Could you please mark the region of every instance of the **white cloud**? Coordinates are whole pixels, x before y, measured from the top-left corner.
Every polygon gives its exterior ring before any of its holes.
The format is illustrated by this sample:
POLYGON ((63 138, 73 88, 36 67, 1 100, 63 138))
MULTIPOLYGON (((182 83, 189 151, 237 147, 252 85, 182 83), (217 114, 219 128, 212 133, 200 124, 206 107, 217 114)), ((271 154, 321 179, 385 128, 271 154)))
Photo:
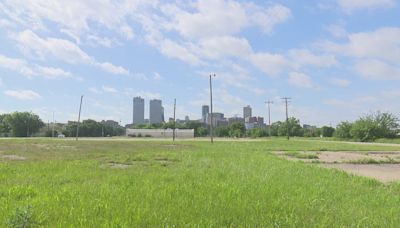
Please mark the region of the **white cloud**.
POLYGON ((353 33, 348 35, 348 43, 340 44, 332 42, 324 42, 319 44, 322 48, 328 51, 334 52, 338 54, 343 55, 360 58, 376 58, 393 62, 395 63, 400 61, 400 28, 396 27, 384 27, 386 28, 381 28, 374 31, 370 32, 353 33))
POLYGON ((102 86, 102 90, 105 92, 112 93, 117 93, 118 92, 115 88, 107 86, 102 86))
POLYGON ((253 65, 261 70, 261 71, 270 76, 274 76, 278 75, 284 70, 288 67, 290 66, 290 64, 286 58, 283 55, 266 53, 257 53, 250 56, 249 55, 249 60, 253 65))
POLYGON ((176 58, 184 62, 186 62, 192 65, 197 65, 202 64, 202 61, 196 56, 192 53, 191 53, 189 49, 171 40, 167 39, 165 39, 161 44, 160 51, 165 55, 171 58, 176 58))
POLYGON ((46 38, 44 39, 40 37, 31 30, 26 30, 14 36, 17 41, 22 52, 44 60, 44 59, 53 57, 72 64, 78 64, 78 63, 97 66, 106 71, 113 74, 120 74, 125 75, 130 74, 128 70, 120 66, 116 66, 108 62, 97 62, 94 58, 90 56, 85 52, 78 46, 72 42, 64 39, 52 38, 46 38))
POLYGON ((153 75, 153 80, 159 81, 163 79, 163 78, 158 72, 154 72, 153 75))
POLYGON ((382 8, 389 8, 393 7, 396 3, 396 1, 394 0, 338 0, 338 4, 342 10, 348 13, 350 13, 357 10, 369 9, 382 8))
POLYGON ((203 39, 199 42, 198 51, 201 55, 210 59, 218 59, 227 56, 238 57, 242 58, 252 53, 252 49, 250 45, 246 39, 242 38, 238 38, 230 36, 221 36, 217 37, 212 37, 203 39))
POLYGON ((13 97, 20 100, 33 100, 41 98, 41 96, 37 93, 31 90, 7 90, 3 93, 8 96, 13 97))
POLYGON ((329 81, 331 84, 336 86, 343 87, 348 87, 351 83, 350 81, 342 78, 337 78, 333 77, 335 78, 330 78, 329 81))
POLYGON ((288 82, 290 85, 301 88, 313 88, 315 89, 319 87, 315 85, 311 77, 303 73, 295 72, 291 72, 289 75, 288 82))
POLYGON ((287 20, 291 15, 290 9, 281 5, 272 5, 268 7, 259 6, 253 3, 242 3, 230 0, 203 0, 194 2, 190 8, 183 9, 178 7, 177 5, 167 4, 162 7, 164 14, 170 17, 169 21, 165 23, 165 28, 175 30, 183 36, 188 38, 197 39, 208 37, 232 35, 240 32, 243 28, 251 26, 257 26, 267 32, 271 32, 274 26, 287 20))
POLYGON ((41 75, 46 78, 52 79, 59 78, 66 78, 71 77, 71 73, 69 72, 67 72, 59 68, 37 66, 37 75, 41 75))
POLYGON ((329 67, 333 66, 338 65, 338 61, 336 60, 335 56, 331 55, 316 55, 314 54, 310 51, 306 49, 293 49, 289 51, 289 55, 292 59, 295 65, 295 67, 307 66, 324 67, 329 67))
POLYGON ((102 91, 94 87, 90 87, 89 90, 91 92, 97 94, 102 94, 102 91))
POLYGON ((18 34, 17 34, 15 38, 18 43, 21 50, 26 53, 31 54, 43 59, 47 56, 54 57, 62 60, 69 63, 84 63, 88 64, 94 61, 93 59, 75 44, 67 40, 55 38, 51 38, 43 39, 36 34, 30 30, 26 30, 18 34))
POLYGON ((68 2, 43 0, 28 1, 20 0, 13 0, 11 1, 4 1, 2 9, 10 20, 22 25, 27 28, 45 28, 45 21, 55 22, 60 29, 68 30, 77 35, 89 33, 100 26, 111 31, 115 31, 127 39, 132 39, 134 35, 132 28, 128 24, 128 18, 137 12, 142 7, 154 4, 154 1, 141 0, 116 2, 117 1, 91 1, 69 0, 68 2))
POLYGON ((290 9, 284 6, 280 5, 275 5, 270 7, 263 10, 255 11, 255 13, 250 12, 251 16, 250 20, 257 25, 262 28, 264 32, 270 33, 276 25, 282 23, 286 21, 292 16, 291 11, 290 9))
POLYGON ((400 80, 400 67, 388 64, 379 60, 369 59, 367 60, 361 60, 356 63, 354 69, 357 73, 366 78, 376 80, 400 80))
POLYGON ((33 76, 39 76, 44 77, 50 79, 71 77, 72 76, 70 72, 64 71, 63 69, 50 67, 46 67, 38 65, 29 65, 25 60, 16 58, 11 58, 6 56, 0 55, 0 67, 15 71, 22 75, 27 76, 29 79, 33 76))
POLYGON ((101 63, 96 63, 100 68, 110 73, 114 74, 127 75, 129 74, 129 70, 126 69, 120 66, 116 66, 108 62, 105 62, 101 63))
POLYGON ((347 32, 343 26, 335 24, 331 25, 330 25, 325 28, 331 35, 337 38, 345 38, 347 36, 347 32))

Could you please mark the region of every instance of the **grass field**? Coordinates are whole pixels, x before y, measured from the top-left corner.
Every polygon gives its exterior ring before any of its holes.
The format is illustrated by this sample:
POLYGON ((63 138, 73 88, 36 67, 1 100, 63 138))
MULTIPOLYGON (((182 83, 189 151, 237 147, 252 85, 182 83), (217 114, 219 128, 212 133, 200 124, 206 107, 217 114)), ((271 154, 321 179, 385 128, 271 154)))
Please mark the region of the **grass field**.
POLYGON ((49 227, 143 227, 166 226, 235 227, 239 226, 310 227, 314 226, 333 227, 363 226, 376 227, 397 227, 400 222, 400 184, 384 184, 371 179, 350 175, 340 171, 322 168, 300 162, 287 161, 272 154, 273 151, 339 151, 343 150, 358 151, 399 151, 400 146, 360 145, 347 143, 293 140, 288 141, 281 139, 249 141, 217 141, 213 146, 205 141, 184 141, 175 143, 153 140, 83 140, 76 142, 71 140, 25 139, 0 139, 0 227, 25 223, 49 227))

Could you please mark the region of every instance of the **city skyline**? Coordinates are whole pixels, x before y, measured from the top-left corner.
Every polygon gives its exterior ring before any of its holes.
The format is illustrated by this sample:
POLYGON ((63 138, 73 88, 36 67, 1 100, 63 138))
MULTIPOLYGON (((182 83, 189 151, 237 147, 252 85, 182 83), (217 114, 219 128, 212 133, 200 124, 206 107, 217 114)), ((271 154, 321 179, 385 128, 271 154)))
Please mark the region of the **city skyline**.
MULTIPOLYGON (((214 102, 213 111, 223 113, 227 116, 241 115, 243 106, 250 105, 254 116, 268 117, 266 100, 275 100, 271 107, 271 118, 273 122, 285 119, 285 106, 279 98, 286 96, 293 98, 289 108, 289 115, 300 119, 302 123, 321 126, 347 120, 352 121, 365 114, 379 110, 400 114, 399 94, 400 66, 400 3, 395 0, 354 1, 350 0, 319 1, 311 0, 298 5, 298 1, 289 0, 263 2, 257 1, 213 0, 194 1, 190 3, 169 1, 102 1, 97 4, 77 0, 49 2, 45 0, 28 1, 8 0, 0 2, 0 114, 16 111, 31 111, 38 114, 44 121, 52 120, 53 111, 57 122, 77 121, 80 96, 84 95, 81 119, 107 120, 112 119, 127 125, 132 122, 132 98, 138 96, 147 100, 162 99, 166 120, 173 115, 173 100, 177 99, 177 118, 182 119, 189 115, 191 119, 202 119, 201 105, 209 104, 208 76, 213 73, 214 102)), ((145 116, 149 116, 149 109, 145 107, 145 116)))

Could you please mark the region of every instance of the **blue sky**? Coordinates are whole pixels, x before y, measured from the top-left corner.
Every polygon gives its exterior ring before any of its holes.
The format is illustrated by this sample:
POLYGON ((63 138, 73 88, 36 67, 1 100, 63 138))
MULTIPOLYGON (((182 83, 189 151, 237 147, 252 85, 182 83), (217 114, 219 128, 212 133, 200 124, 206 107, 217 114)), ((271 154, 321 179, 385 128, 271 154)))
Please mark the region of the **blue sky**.
POLYGON ((399 115, 400 109, 400 2, 395 0, 359 0, 301 1, 290 0, 274 1, 244 1, 222 0, 187 1, 127 0, 73 0, 65 1, 43 0, 2 0, 0 4, 0 113, 16 111, 32 111, 39 114, 44 121, 51 120, 53 111, 58 122, 77 119, 80 95, 84 95, 82 118, 113 119, 125 124, 131 122, 132 97, 139 96, 146 98, 146 117, 149 99, 156 98, 162 99, 166 117, 172 117, 173 98, 177 99, 177 116, 182 119, 188 114, 192 120, 201 117, 201 105, 209 103, 208 86, 208 75, 214 72, 214 110, 230 116, 242 114, 242 107, 250 104, 253 108, 253 115, 266 116, 267 110, 264 102, 269 99, 275 102, 272 106, 272 121, 284 120, 284 106, 280 98, 287 95, 292 98, 289 108, 290 115, 299 118, 302 123, 320 125, 334 125, 343 120, 353 120, 364 114, 374 111, 388 111, 399 115))

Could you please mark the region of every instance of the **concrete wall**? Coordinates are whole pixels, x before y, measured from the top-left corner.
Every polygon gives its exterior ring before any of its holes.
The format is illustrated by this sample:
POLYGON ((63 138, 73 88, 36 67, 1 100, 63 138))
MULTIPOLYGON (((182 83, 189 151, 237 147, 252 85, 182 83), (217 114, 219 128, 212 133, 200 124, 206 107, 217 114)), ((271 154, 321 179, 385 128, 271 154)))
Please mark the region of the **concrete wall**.
MULTIPOLYGON (((173 136, 173 130, 171 129, 127 129, 126 132, 126 136, 133 137, 141 135, 141 137, 145 137, 148 136, 156 138, 172 138, 173 136)), ((194 138, 194 129, 176 129, 175 134, 176 138, 194 138)))

